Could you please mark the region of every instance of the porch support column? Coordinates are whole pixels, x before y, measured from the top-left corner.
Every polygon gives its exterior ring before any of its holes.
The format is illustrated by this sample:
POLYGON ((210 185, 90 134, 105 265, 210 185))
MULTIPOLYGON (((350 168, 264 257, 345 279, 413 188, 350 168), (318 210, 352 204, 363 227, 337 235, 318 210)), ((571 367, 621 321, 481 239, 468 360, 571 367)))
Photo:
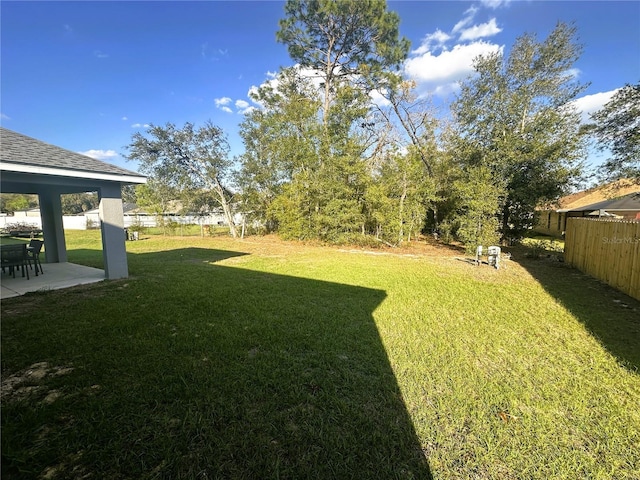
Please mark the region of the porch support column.
POLYGON ((101 229, 105 275, 106 279, 119 279, 128 277, 128 270, 125 241, 123 210, 121 194, 121 185, 116 183, 102 186, 99 190, 99 216, 101 225, 101 229))
POLYGON ((64 235, 63 218, 60 193, 52 189, 44 189, 39 194, 39 202, 44 240, 45 254, 46 263, 62 263, 67 262, 67 257, 66 244, 64 235))

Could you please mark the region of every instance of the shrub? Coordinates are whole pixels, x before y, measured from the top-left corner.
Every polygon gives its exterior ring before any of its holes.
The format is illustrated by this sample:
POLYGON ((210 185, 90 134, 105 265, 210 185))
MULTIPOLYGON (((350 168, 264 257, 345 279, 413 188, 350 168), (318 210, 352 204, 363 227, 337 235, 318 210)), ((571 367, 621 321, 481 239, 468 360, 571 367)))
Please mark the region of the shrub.
POLYGON ((127 227, 129 231, 142 233, 145 231, 145 227, 140 220, 136 218, 131 224, 127 227))
POLYGON ((36 231, 41 230, 39 226, 35 224, 31 224, 26 222, 13 222, 15 223, 5 224, 7 225, 3 228, 8 231, 36 231))
POLYGON ((89 230, 100 229, 100 222, 97 222, 89 218, 87 218, 86 221, 86 229, 89 230))

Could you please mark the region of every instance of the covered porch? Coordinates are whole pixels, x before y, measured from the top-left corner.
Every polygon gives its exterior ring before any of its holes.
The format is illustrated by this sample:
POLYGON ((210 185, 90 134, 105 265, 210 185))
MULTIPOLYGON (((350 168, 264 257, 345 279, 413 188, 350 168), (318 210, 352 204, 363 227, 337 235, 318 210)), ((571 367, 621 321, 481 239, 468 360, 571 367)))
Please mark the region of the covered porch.
POLYGON ((55 290, 80 285, 99 282, 105 280, 105 271, 100 269, 75 264, 66 262, 61 263, 52 263, 43 265, 44 273, 37 276, 30 270, 30 280, 22 277, 18 270, 14 279, 8 272, 1 273, 2 279, 0 290, 0 299, 4 299, 22 295, 26 293, 55 290))
MULTIPOLYGON (((97 192, 99 199, 99 215, 103 249, 104 271, 100 270, 102 279, 116 279, 129 277, 125 244, 123 208, 121 190, 123 185, 146 183, 146 177, 139 174, 26 136, 0 127, 0 139, 3 146, 0 150, 1 192, 9 193, 38 194, 44 240, 44 271, 43 278, 33 276, 30 280, 15 278, 28 285, 16 287, 16 292, 24 288, 32 289, 36 282, 47 282, 48 272, 59 271, 61 275, 65 270, 68 275, 79 275, 79 279, 86 278, 81 270, 68 267, 66 245, 63 226, 61 195, 80 192, 97 192), (53 270, 51 265, 63 265, 53 270)), ((6 285, 15 282, 3 273, 2 278, 3 299, 6 285)), ((57 284, 52 282, 39 288, 57 284)), ((70 277, 69 282, 76 281, 70 277)))

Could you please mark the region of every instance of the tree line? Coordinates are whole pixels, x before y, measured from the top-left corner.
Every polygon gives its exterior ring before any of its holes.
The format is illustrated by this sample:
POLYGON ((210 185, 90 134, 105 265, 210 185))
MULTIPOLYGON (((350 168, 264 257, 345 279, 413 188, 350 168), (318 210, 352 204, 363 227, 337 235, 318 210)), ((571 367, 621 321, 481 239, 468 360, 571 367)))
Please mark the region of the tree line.
POLYGON ((402 76, 401 67, 409 52, 409 40, 399 37, 399 16, 387 9, 386 1, 288 0, 275 38, 286 46, 295 66, 281 69, 275 78, 250 94, 259 107, 247 113, 239 128, 245 152, 231 160, 225 132, 210 122, 198 128, 190 122, 179 128, 174 125, 152 126, 145 135, 136 132, 128 148, 128 158, 137 161, 150 182, 137 188, 138 202, 161 213, 172 200, 179 199, 183 208, 196 212, 220 208, 233 236, 239 235, 234 220, 239 213, 246 225, 290 239, 316 239, 333 243, 381 241, 394 246, 429 231, 447 240, 455 238, 472 247, 520 237, 533 224, 535 206, 555 201, 580 180, 590 140, 611 149, 612 156, 601 172, 609 178, 626 177, 640 178, 638 159, 640 104, 640 84, 624 86, 586 128, 580 126, 580 115, 573 101, 587 88, 571 72, 582 51, 574 26, 560 22, 545 40, 528 33, 518 38, 507 56, 499 52, 478 56, 474 61, 475 74, 464 80, 447 116, 415 93, 415 84, 402 76))

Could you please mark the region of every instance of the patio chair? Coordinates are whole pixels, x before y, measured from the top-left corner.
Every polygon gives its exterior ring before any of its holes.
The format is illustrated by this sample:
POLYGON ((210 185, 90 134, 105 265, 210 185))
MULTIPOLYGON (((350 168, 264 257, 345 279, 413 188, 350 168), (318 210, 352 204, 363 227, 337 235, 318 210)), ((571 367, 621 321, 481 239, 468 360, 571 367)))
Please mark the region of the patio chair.
POLYGON ((20 244, 16 245, 3 245, 0 250, 1 265, 3 271, 7 268, 9 269, 9 273, 15 278, 15 268, 20 267, 22 271, 22 277, 24 277, 26 272, 27 279, 29 280, 28 262, 27 255, 26 244, 20 244))
POLYGON ((35 265, 35 273, 38 277, 38 270, 43 273, 41 262, 39 256, 44 243, 42 240, 31 239, 29 243, 27 249, 27 257, 30 268, 32 266, 31 262, 33 261, 33 265, 35 265))

